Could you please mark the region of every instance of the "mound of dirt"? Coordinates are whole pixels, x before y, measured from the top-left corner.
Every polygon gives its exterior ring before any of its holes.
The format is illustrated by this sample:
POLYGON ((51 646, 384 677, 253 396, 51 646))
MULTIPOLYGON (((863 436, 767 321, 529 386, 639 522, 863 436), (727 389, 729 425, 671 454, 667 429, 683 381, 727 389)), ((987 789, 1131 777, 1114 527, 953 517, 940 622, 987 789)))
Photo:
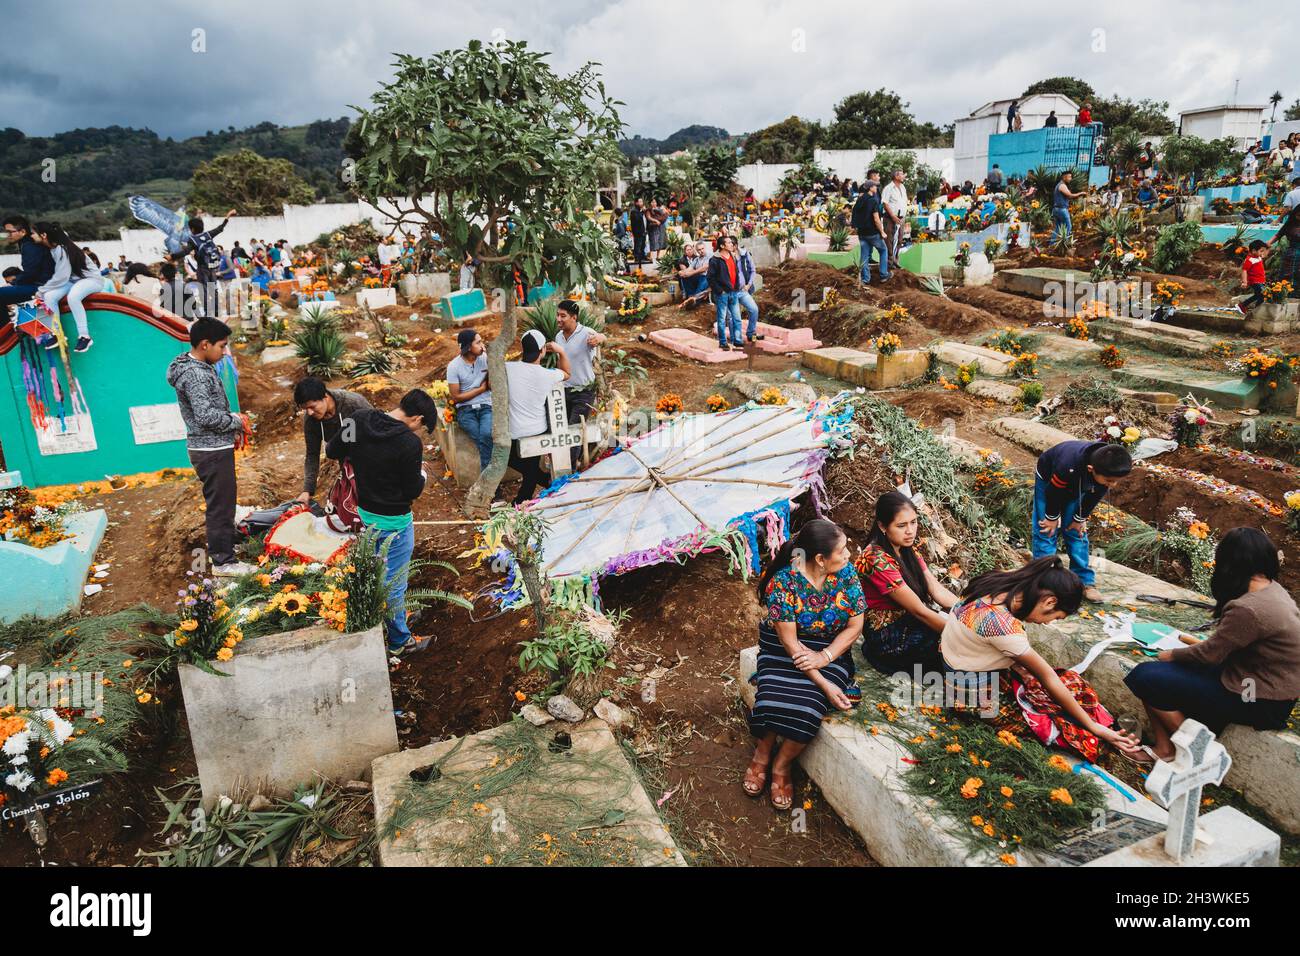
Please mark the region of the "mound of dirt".
POLYGON ((979 308, 953 300, 910 289, 892 289, 882 291, 882 297, 889 302, 898 302, 906 307, 914 320, 926 327, 947 336, 964 336, 998 327, 1002 324, 996 316, 979 308))
MULTIPOLYGON (((1221 536, 1230 529, 1243 526, 1261 529, 1283 552, 1284 557, 1279 578, 1280 583, 1294 594, 1300 587, 1300 543, 1281 518, 1270 516, 1244 502, 1220 495, 1180 475, 1155 474, 1138 465, 1130 477, 1116 485, 1107 495, 1108 502, 1154 526, 1160 527, 1179 508, 1187 506, 1221 536)), ((1242 476, 1247 482, 1260 483, 1260 473, 1242 476)), ((1158 463, 1173 465, 1174 459, 1160 456, 1158 463)), ((1248 471, 1261 471, 1246 466, 1248 471)))
POLYGON ((783 308, 788 309, 799 303, 819 303, 822 298, 822 290, 827 287, 835 288, 842 299, 856 301, 872 301, 865 293, 852 269, 837 270, 825 264, 803 260, 791 261, 762 271, 763 287, 759 295, 760 307, 765 311, 783 308))
POLYGON ((975 287, 957 286, 947 291, 949 298, 959 303, 983 310, 993 316, 1003 325, 1023 323, 1027 325, 1044 321, 1043 305, 1040 301, 1000 291, 987 286, 975 287))

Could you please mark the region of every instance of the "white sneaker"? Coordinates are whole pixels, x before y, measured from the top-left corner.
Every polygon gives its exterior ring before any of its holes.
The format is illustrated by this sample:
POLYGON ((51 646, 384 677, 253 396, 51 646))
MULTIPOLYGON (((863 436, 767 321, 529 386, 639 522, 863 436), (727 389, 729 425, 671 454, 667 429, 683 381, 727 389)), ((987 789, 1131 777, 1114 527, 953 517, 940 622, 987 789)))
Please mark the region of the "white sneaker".
POLYGON ((256 567, 250 564, 243 562, 236 561, 221 565, 217 565, 213 567, 212 572, 213 576, 220 577, 234 577, 246 574, 255 571, 256 567))

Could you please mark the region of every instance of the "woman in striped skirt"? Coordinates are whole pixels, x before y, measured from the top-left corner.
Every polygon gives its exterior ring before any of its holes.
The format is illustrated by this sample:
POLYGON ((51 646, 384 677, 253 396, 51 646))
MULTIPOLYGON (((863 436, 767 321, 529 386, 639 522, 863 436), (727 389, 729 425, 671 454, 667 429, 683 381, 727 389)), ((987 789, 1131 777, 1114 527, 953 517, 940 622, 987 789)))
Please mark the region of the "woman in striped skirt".
POLYGON ((757 797, 764 791, 770 768, 772 805, 779 810, 788 810, 794 800, 790 766, 815 735, 831 705, 844 711, 854 706, 846 693, 854 679, 851 645, 861 634, 866 603, 856 572, 850 563, 846 535, 832 522, 818 518, 805 525, 798 534, 784 544, 759 581, 758 592, 766 610, 759 628, 760 644, 755 679, 757 694, 749 725, 758 742, 742 784, 747 795, 757 797))

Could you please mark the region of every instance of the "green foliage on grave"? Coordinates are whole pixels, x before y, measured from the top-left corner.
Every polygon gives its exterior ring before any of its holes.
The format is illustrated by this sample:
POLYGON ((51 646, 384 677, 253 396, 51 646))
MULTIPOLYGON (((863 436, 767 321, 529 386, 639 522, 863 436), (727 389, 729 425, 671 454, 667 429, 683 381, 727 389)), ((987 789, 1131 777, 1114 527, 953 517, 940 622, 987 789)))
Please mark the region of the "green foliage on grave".
POLYGON ((1203 241, 1200 223, 1185 221, 1162 226, 1158 231, 1151 263, 1156 272, 1167 274, 1172 273, 1189 262, 1203 241))
POLYGON ((370 865, 375 841, 369 822, 371 803, 370 793, 347 793, 325 780, 297 787, 290 798, 277 798, 265 809, 255 811, 224 796, 206 813, 201 808, 201 789, 196 778, 189 778, 171 787, 154 789, 167 815, 160 833, 164 849, 140 853, 141 862, 163 867, 328 866, 370 865))
MULTIPOLYGON (((880 455, 895 472, 908 478, 914 492, 922 493, 929 502, 946 510, 961 527, 959 543, 968 552, 962 566, 976 574, 1002 566, 1008 549, 1009 529, 991 516, 960 476, 958 462, 946 446, 931 431, 907 416, 903 409, 870 395, 856 395, 849 399, 854 408, 854 421, 863 423, 872 453, 880 455)), ((869 489, 872 498, 885 489, 869 489)))
POLYGON ((301 359, 308 373, 323 379, 328 379, 338 374, 343 369, 343 358, 346 347, 341 334, 334 328, 310 326, 297 329, 290 335, 290 341, 295 348, 297 357, 301 359))

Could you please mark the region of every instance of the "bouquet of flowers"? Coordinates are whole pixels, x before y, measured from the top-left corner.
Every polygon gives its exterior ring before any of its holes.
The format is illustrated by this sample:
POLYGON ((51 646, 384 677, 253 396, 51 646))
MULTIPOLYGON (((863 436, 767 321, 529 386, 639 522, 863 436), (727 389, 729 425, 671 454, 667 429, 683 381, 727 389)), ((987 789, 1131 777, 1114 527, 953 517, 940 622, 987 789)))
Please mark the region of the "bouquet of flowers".
POLYGON ((660 397, 656 403, 656 412, 661 415, 668 416, 679 414, 684 410, 684 404, 680 396, 674 393, 666 393, 660 397))
POLYGON ((1287 280, 1282 280, 1267 284, 1263 292, 1266 302, 1272 304, 1283 304, 1291 294, 1293 290, 1292 284, 1287 280))
POLYGON ((1098 436, 1098 440, 1130 447, 1142 438, 1141 430, 1134 424, 1120 419, 1114 415, 1108 415, 1103 419, 1101 431, 1098 436))
POLYGON ((1209 422, 1209 409, 1188 398, 1184 398, 1181 404, 1171 415, 1172 437, 1180 446, 1195 447, 1202 443, 1203 429, 1209 422))
POLYGON ((706 406, 710 411, 715 413, 725 411, 730 408, 729 402, 720 394, 715 393, 706 398, 706 406))
POLYGON ((649 311, 649 303, 642 295, 639 286, 633 285, 624 294, 616 314, 621 322, 632 322, 639 321, 645 318, 649 311))
POLYGON ((1125 360, 1120 353, 1119 349, 1114 345, 1108 345, 1100 352, 1099 361, 1104 367, 1112 370, 1120 368, 1125 364, 1125 360))
POLYGON ((1300 363, 1300 356, 1283 356, 1271 351, 1263 351, 1253 346, 1249 351, 1231 366, 1242 372, 1244 378, 1257 379, 1266 384, 1270 390, 1284 388, 1290 383, 1293 372, 1300 363))
POLYGON ((1089 341, 1089 329, 1087 320, 1077 315, 1068 320, 1066 327, 1066 334, 1071 338, 1083 341, 1089 341))
POLYGON ((48 547, 70 536, 66 529, 66 521, 68 517, 83 510, 81 504, 74 499, 49 507, 38 504, 31 490, 23 486, 0 492, 0 533, 4 538, 36 548, 48 547))
POLYGON ((243 639, 242 630, 236 625, 234 616, 225 599, 227 586, 218 587, 210 578, 200 578, 192 571, 186 574, 193 579, 184 590, 179 591, 177 604, 179 616, 178 626, 166 636, 166 643, 176 650, 179 658, 210 673, 221 674, 212 665, 212 661, 228 661, 233 657, 234 649, 243 639))
POLYGON ((786 404, 787 400, 781 389, 775 386, 767 386, 760 394, 757 400, 758 403, 764 405, 782 405, 786 404))
POLYGON ((875 338, 874 343, 875 347, 880 356, 890 356, 895 354, 902 344, 901 338, 893 333, 885 333, 875 338))
POLYGON ((1284 502, 1286 509, 1285 520, 1291 531, 1300 532, 1300 489, 1287 492, 1284 496, 1284 502))
POLYGON ((1190 508, 1180 507, 1167 521, 1160 538, 1162 546, 1169 548, 1186 559, 1189 565, 1193 588, 1202 593, 1209 594, 1210 580, 1214 565, 1214 555, 1217 543, 1208 524, 1201 520, 1190 508))
POLYGON ((1176 306, 1185 293, 1185 287, 1179 283, 1169 280, 1162 280, 1156 283, 1154 294, 1156 301, 1162 305, 1176 306))

